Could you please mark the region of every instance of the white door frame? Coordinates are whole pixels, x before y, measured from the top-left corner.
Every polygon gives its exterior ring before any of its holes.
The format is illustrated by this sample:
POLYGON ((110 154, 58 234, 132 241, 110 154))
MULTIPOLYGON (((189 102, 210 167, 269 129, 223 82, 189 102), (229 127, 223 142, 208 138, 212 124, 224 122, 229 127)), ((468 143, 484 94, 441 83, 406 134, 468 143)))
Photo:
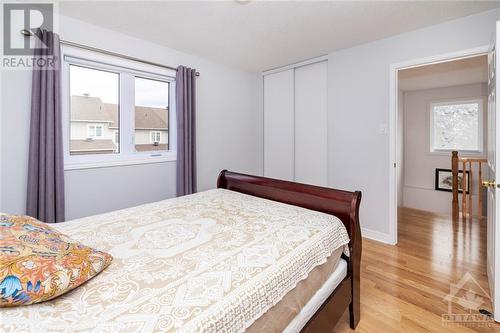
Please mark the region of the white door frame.
POLYGON ((389 83, 389 95, 390 99, 389 118, 389 139, 390 143, 389 174, 389 224, 390 244, 394 245, 397 244, 397 209, 398 205, 397 200, 397 169, 395 165, 397 162, 397 149, 398 99, 398 71, 404 69, 454 60, 462 58, 466 58, 488 53, 491 47, 487 45, 464 50, 427 57, 390 64, 389 83))

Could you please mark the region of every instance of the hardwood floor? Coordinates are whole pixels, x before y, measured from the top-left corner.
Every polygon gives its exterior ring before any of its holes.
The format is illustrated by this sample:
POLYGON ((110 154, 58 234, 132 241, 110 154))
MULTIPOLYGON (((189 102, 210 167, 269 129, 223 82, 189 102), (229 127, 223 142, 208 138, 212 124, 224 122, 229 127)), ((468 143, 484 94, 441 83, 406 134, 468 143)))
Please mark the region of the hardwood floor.
MULTIPOLYGON (((445 298, 450 292, 450 283, 459 283, 463 277, 465 283, 451 303, 452 313, 470 313, 462 305, 466 299, 483 302, 480 307, 491 311, 491 304, 488 298, 482 294, 481 287, 489 295, 488 282, 486 272, 486 221, 468 220, 454 223, 448 218, 417 210, 403 208, 399 210, 398 224, 398 246, 391 246, 363 238, 363 247, 361 267, 361 320, 355 332, 381 333, 400 332, 500 332, 500 324, 494 324, 487 328, 475 323, 469 323, 469 327, 454 325, 445 326, 441 316, 448 313, 448 303, 445 298)), ((335 332, 354 332, 349 327, 347 313, 335 328, 335 332)))

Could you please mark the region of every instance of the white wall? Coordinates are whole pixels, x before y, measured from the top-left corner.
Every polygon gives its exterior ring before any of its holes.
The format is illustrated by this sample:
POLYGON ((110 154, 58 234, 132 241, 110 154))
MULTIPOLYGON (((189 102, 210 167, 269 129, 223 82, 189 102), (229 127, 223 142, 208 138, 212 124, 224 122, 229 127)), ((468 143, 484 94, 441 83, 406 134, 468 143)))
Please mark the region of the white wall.
MULTIPOLYGON (((208 61, 196 56, 187 54, 66 17, 60 17, 60 36, 64 39, 160 63, 176 66, 180 64, 197 68, 202 74, 197 79, 197 150, 198 190, 204 190, 215 187, 219 170, 226 168, 231 170, 258 174, 262 174, 262 124, 260 75, 234 69, 208 61)), ((69 171, 65 171, 67 219, 69 219, 172 197, 175 192, 175 162, 155 164, 69 171)), ((2 77, 2 105, 1 152, 2 210, 11 213, 25 213, 27 162, 30 113, 31 71, 4 71, 2 77)))
POLYGON ((433 26, 329 54, 329 106, 329 186, 351 190, 361 190, 363 194, 360 219, 364 235, 384 241, 390 242, 389 212, 389 174, 394 170, 390 168, 395 161, 390 160, 389 135, 382 132, 380 127, 389 125, 389 81, 390 65, 394 63, 462 50, 486 45, 490 43, 496 20, 500 18, 500 11, 494 10, 433 26))
MULTIPOLYGON (((436 168, 451 169, 451 155, 447 153, 430 153, 429 122, 429 109, 432 102, 457 99, 482 98, 484 119, 483 133, 486 133, 487 115, 487 84, 473 84, 460 86, 404 92, 404 115, 405 119, 404 130, 404 206, 442 214, 451 215, 451 209, 452 193, 434 190, 434 177, 436 168)), ((473 174, 472 194, 477 194, 477 183, 473 180, 477 175, 477 169, 473 174)), ((482 144, 486 148, 486 135, 482 144)), ((483 172, 487 171, 483 167, 483 172)))

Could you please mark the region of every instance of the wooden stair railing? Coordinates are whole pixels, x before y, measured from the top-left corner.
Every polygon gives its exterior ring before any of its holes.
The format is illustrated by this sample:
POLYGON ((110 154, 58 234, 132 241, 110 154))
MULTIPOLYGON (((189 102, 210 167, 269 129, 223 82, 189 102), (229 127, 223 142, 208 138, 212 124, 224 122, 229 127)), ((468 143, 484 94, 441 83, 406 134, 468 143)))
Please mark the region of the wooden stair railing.
POLYGON ((471 218, 474 216, 478 218, 483 218, 483 212, 482 165, 487 162, 487 158, 475 158, 459 157, 457 151, 453 151, 451 160, 452 170, 452 216, 454 220, 458 220, 461 212, 462 218, 470 217, 471 218), (477 214, 473 214, 473 190, 474 186, 477 187, 477 214), (459 193, 461 187, 462 188, 461 205, 459 205, 459 193), (475 182, 474 170, 477 170, 477 179, 475 182), (459 172, 462 171, 462 176, 459 185, 459 172), (469 173, 468 187, 467 184, 467 170, 469 173), (467 194, 467 189, 469 190, 467 194))

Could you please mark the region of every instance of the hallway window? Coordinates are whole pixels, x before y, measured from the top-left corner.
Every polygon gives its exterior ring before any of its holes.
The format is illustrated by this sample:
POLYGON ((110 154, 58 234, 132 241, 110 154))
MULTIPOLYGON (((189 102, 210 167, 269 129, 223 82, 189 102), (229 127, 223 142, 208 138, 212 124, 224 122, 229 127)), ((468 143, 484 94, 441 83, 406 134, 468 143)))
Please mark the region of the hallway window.
POLYGON ((483 109, 482 100, 469 100, 467 101, 460 101, 440 103, 431 103, 430 108, 430 149, 434 152, 455 150, 469 152, 483 152, 483 109))

